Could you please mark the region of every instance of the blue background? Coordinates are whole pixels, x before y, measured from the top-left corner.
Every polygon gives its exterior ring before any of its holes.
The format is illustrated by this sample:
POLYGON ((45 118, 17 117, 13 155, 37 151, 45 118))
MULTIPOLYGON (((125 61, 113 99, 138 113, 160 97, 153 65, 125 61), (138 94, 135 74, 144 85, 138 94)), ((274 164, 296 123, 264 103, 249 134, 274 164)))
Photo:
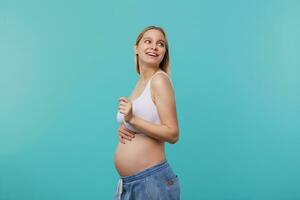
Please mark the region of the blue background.
POLYGON ((174 84, 180 128, 180 141, 175 145, 167 145, 167 158, 181 180, 182 199, 229 200, 300 200, 300 122, 300 67, 300 1, 254 0, 250 1, 140 1, 136 0, 116 1, 32 1, 0 0, 0 200, 56 200, 111 199, 116 187, 118 176, 113 165, 113 157, 117 142, 117 124, 115 120, 119 96, 129 96, 138 78, 134 68, 133 45, 139 32, 148 25, 158 25, 165 29, 169 38, 171 57, 171 77, 174 84))

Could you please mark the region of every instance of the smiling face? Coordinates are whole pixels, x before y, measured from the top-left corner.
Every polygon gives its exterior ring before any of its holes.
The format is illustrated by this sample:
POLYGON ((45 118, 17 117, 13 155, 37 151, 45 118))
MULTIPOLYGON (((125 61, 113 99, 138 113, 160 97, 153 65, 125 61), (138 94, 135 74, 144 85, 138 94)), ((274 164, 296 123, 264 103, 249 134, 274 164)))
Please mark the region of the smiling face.
POLYGON ((166 40, 162 32, 158 30, 154 29, 150 29, 144 33, 138 44, 134 46, 135 48, 135 52, 138 56, 138 61, 140 64, 153 65, 159 66, 165 55, 166 51, 166 40))

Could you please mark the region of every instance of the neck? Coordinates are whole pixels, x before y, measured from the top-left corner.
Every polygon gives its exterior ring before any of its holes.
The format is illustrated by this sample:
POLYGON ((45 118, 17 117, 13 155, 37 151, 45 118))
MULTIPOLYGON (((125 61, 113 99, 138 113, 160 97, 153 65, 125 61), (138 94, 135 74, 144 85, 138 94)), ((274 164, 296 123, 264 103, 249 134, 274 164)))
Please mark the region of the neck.
POLYGON ((146 81, 150 79, 152 75, 158 71, 159 69, 160 71, 159 66, 152 66, 144 65, 140 65, 140 78, 142 81, 146 81))

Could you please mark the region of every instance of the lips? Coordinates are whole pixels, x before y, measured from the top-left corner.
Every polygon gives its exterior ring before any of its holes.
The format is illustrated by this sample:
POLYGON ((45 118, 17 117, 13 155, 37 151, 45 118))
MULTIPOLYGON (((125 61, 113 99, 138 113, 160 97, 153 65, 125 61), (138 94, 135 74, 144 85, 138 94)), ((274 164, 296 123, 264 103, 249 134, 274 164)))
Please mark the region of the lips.
POLYGON ((157 53, 151 52, 146 52, 147 55, 153 57, 158 57, 159 55, 157 53))

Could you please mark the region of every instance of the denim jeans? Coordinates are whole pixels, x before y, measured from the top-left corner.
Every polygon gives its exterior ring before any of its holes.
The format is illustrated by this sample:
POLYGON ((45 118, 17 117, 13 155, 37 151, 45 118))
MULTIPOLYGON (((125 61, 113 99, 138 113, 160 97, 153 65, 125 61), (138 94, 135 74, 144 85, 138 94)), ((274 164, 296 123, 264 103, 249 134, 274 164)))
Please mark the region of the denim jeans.
POLYGON ((170 166, 167 161, 161 163, 152 167, 148 168, 143 171, 133 175, 129 176, 120 177, 116 193, 113 200, 180 200, 180 188, 178 176, 173 172, 170 166))

